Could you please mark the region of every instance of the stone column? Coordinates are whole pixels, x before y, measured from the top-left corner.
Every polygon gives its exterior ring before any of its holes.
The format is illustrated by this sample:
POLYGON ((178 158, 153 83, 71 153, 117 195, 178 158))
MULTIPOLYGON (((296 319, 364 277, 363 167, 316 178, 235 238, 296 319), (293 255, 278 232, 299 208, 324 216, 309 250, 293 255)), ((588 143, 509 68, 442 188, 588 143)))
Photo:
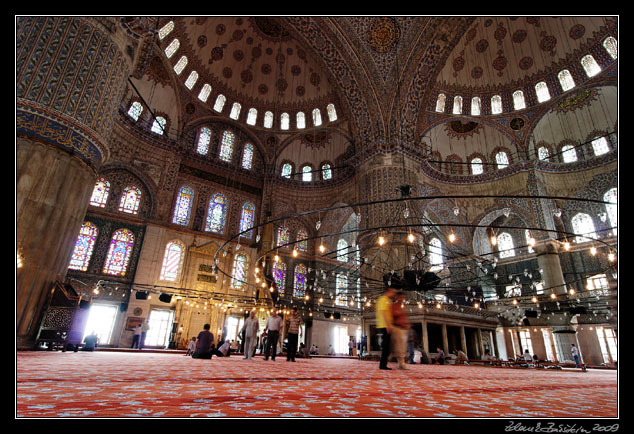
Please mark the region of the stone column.
POLYGON ((48 295, 56 278, 63 279, 87 208, 99 167, 108 157, 107 145, 114 120, 132 63, 131 50, 127 50, 124 32, 114 18, 46 17, 17 17, 16 22, 16 122, 17 137, 16 158, 16 195, 17 249, 23 258, 23 266, 16 272, 16 332, 18 349, 33 348, 39 329, 39 324, 48 295))
POLYGON ((422 323, 422 343, 423 349, 428 355, 429 353, 429 344, 427 328, 427 321, 423 320, 422 323))
POLYGON ((465 330, 464 326, 460 326, 460 333, 461 343, 462 349, 468 357, 470 357, 472 356, 468 354, 467 349, 466 339, 465 330))
POLYGON ((477 328, 477 335, 478 345, 480 352, 480 354, 475 356, 481 358, 484 353, 484 348, 482 336, 482 332, 480 328, 477 328))
POLYGON ((442 335, 443 345, 443 349, 446 355, 449 354, 449 349, 447 331, 447 326, 446 324, 442 324, 442 335))

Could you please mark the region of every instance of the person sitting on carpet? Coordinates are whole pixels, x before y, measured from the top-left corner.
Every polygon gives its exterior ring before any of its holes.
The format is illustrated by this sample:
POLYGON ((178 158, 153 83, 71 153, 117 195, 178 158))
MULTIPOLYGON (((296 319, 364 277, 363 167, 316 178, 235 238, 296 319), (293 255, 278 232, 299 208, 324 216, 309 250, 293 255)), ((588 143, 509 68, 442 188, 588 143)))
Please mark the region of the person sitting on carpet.
POLYGON ((94 351, 94 350, 97 346, 99 339, 93 330, 93 332, 89 335, 87 335, 84 339, 84 345, 82 349, 84 351, 94 351))
POLYGON ((441 348, 437 347, 437 354, 435 358, 433 359, 433 363, 438 363, 436 364, 444 365, 445 361, 445 356, 444 352, 441 348))
POLYGON ((214 354, 219 357, 229 357, 230 355, 230 345, 229 341, 225 341, 218 349, 213 351, 213 355, 214 354))
POLYGON ((457 364, 468 364, 468 359, 466 354, 461 350, 458 349, 454 351, 457 357, 457 364))
POLYGON ((191 340, 188 345, 187 351, 185 355, 187 356, 191 356, 194 352, 196 345, 196 337, 192 337, 191 340))
POLYGON ((212 346, 214 339, 213 334, 209 331, 210 327, 210 324, 205 324, 203 328, 204 330, 199 333, 196 342, 196 347, 194 353, 192 354, 192 358, 207 359, 212 359, 212 346))

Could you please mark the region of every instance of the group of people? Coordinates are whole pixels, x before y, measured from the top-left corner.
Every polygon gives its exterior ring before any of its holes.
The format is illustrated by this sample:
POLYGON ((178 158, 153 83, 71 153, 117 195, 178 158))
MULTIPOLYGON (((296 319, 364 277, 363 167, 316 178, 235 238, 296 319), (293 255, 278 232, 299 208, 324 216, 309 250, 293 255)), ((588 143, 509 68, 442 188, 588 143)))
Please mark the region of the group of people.
POLYGON ((132 343, 131 348, 143 349, 145 345, 145 341, 147 333, 150 328, 149 324, 149 320, 137 325, 134 329, 133 334, 133 339, 132 343))

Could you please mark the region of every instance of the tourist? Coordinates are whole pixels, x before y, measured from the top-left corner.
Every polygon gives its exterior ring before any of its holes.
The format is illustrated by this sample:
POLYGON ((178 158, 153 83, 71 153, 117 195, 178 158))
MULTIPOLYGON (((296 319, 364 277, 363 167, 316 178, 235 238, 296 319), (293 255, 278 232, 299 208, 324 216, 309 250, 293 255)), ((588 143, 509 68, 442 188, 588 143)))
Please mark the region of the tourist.
POLYGON ((329 355, 335 355, 335 352, 333 346, 329 344, 328 356, 329 355))
POLYGON ((445 354, 443 350, 439 347, 437 347, 437 354, 435 358, 433 359, 433 363, 438 363, 436 364, 444 365, 445 361, 445 354))
POLYGON ((226 339, 223 344, 219 346, 219 348, 215 350, 212 350, 212 353, 219 357, 229 357, 230 355, 230 342, 226 339))
POLYGON ((84 345, 82 349, 84 351, 94 351, 98 344, 99 339, 93 330, 93 332, 89 335, 87 335, 84 339, 84 345))
POLYGON ((212 359, 212 347, 214 339, 213 335, 210 331, 210 325, 206 323, 203 327, 203 331, 199 333, 196 339, 196 346, 191 358, 206 359, 212 359))
POLYGON ((140 339, 141 335, 141 328, 142 328, 141 324, 138 324, 134 329, 133 334, 133 338, 131 348, 138 348, 139 346, 140 339))
POLYGON ((403 370, 407 369, 404 362, 406 350, 408 331, 410 327, 407 314, 404 308, 405 297, 403 293, 399 292, 391 306, 391 312, 393 321, 392 330, 392 339, 394 343, 394 352, 395 352, 398 364, 398 368, 403 370))
POLYGON ((579 352, 575 344, 571 344, 571 353, 575 362, 577 368, 578 366, 579 368, 580 361, 579 352))
POLYGON ((391 348, 390 338, 392 330, 391 300, 395 293, 395 289, 387 286, 382 296, 377 299, 376 308, 376 333, 382 337, 381 344, 381 355, 379 369, 390 370, 388 366, 388 359, 390 354, 391 348))
POLYGON ((266 342, 264 348, 264 361, 268 360, 270 354, 272 361, 274 361, 277 353, 277 345, 278 343, 280 330, 282 326, 282 318, 277 315, 277 310, 273 309, 267 321, 264 331, 266 335, 266 342))
POLYGON ((459 349, 458 349, 453 352, 456 354, 457 358, 457 364, 468 364, 468 359, 466 353, 459 349))
POLYGON ((295 358, 297 350, 298 340, 298 336, 301 337, 302 336, 302 332, 301 328, 302 322, 301 316, 298 315, 297 307, 293 307, 291 314, 287 322, 287 328, 288 332, 287 339, 288 339, 287 346, 287 361, 295 362, 295 358))
POLYGON ((349 356, 353 356, 353 352, 355 345, 355 343, 353 337, 350 337, 348 344, 348 348, 349 350, 348 352, 349 356))
POLYGON ((256 314, 255 310, 251 310, 248 317, 245 321, 241 331, 244 333, 244 358, 251 360, 255 353, 255 349, 257 341, 257 334, 259 330, 259 322, 255 315, 256 314))
POLYGON ((143 349, 145 345, 145 341, 147 334, 150 328, 149 323, 149 319, 142 324, 141 329, 141 334, 139 346, 139 350, 143 349))
POLYGON ((191 356, 194 353, 196 345, 196 337, 192 337, 188 345, 187 351, 185 355, 187 356, 191 356))
POLYGON ((409 362, 410 364, 414 364, 416 363, 414 359, 415 355, 415 352, 417 344, 417 339, 418 337, 416 331, 412 328, 410 327, 407 334, 407 351, 409 355, 409 362))

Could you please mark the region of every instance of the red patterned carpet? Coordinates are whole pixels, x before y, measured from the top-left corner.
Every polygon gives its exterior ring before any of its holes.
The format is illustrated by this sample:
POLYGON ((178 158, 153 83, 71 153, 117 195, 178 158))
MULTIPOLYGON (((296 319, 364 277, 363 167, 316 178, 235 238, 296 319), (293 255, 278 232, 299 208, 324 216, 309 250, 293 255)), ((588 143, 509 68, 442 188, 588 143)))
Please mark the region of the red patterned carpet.
POLYGON ((617 373, 613 371, 566 371, 450 365, 408 365, 409 371, 380 371, 376 362, 347 359, 298 359, 296 363, 286 362, 282 355, 273 362, 258 357, 250 361, 237 357, 197 361, 181 354, 102 352, 17 352, 16 417, 21 418, 44 417, 48 418, 209 417, 354 417, 373 418, 396 417, 441 418, 446 417, 469 418, 580 418, 617 417, 617 373))

